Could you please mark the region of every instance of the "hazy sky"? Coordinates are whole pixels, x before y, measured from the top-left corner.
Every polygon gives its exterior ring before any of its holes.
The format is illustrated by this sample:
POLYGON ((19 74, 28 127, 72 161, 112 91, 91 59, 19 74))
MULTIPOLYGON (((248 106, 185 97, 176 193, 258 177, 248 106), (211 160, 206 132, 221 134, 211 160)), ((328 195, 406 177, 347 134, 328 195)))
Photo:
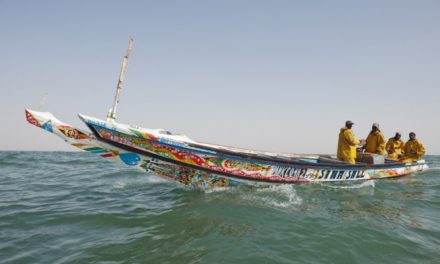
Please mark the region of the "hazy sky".
POLYGON ((78 113, 104 118, 112 103, 121 61, 126 49, 128 36, 133 36, 135 42, 118 111, 118 121, 148 128, 162 128, 183 133, 199 141, 273 151, 300 153, 335 153, 339 130, 348 118, 355 122, 354 131, 357 138, 366 138, 372 123, 379 122, 386 137, 392 137, 395 131, 402 131, 405 141, 409 131, 415 131, 430 154, 440 154, 440 105, 440 1, 204 1, 0 1, 0 79, 2 128, 0 132, 0 150, 75 150, 58 138, 25 122, 24 108, 36 109, 44 94, 49 93, 42 110, 51 112, 63 122, 84 127, 77 117, 78 113))

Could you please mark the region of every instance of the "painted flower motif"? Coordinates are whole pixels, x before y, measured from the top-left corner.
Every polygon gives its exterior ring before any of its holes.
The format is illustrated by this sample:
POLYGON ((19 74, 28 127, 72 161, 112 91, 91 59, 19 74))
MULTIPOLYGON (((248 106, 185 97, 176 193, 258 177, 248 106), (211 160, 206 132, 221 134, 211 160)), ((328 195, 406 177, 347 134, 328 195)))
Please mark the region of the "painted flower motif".
POLYGON ((83 133, 72 127, 62 125, 58 127, 58 130, 64 134, 66 136, 70 138, 79 139, 88 139, 89 137, 89 136, 83 133))

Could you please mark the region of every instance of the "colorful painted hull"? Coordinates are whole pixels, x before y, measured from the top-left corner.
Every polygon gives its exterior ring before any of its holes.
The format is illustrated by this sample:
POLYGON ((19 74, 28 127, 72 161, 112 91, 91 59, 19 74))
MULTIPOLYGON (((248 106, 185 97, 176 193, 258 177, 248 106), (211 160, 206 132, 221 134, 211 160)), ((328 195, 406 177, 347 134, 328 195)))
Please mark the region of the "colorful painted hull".
POLYGON ((406 175, 414 172, 426 170, 429 166, 422 160, 416 163, 388 163, 380 165, 362 164, 353 165, 340 162, 333 162, 316 155, 301 155, 261 152, 234 148, 196 142, 185 136, 172 134, 160 129, 147 129, 110 122, 82 115, 80 117, 93 133, 79 130, 58 120, 51 113, 26 110, 26 117, 28 122, 57 135, 71 145, 101 156, 148 172, 152 172, 167 179, 198 188, 208 188, 218 186, 259 185, 307 182, 317 182, 352 181, 388 178, 406 175))

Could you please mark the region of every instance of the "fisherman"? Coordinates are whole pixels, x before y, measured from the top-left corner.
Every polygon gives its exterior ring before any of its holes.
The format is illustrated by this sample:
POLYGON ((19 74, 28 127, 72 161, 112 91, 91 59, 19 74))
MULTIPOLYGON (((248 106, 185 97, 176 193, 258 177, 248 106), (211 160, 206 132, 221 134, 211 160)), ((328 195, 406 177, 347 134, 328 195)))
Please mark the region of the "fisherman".
POLYGON ((404 145, 404 143, 401 139, 401 134, 400 132, 396 132, 395 136, 389 139, 386 144, 385 148, 388 154, 388 158, 391 159, 397 160, 400 158, 401 158, 404 145))
POLYGON ((425 149, 422 143, 416 139, 416 135, 413 131, 409 133, 409 138, 410 138, 405 144, 404 149, 403 147, 404 154, 403 158, 400 160, 403 162, 415 162, 419 160, 425 153, 425 149))
POLYGON ((379 130, 379 124, 377 123, 373 123, 372 128, 372 129, 367 137, 366 142, 366 143, 363 147, 364 150, 365 148, 365 152, 370 153, 384 155, 385 151, 385 142, 383 133, 379 130))
POLYGON ((342 161, 345 161, 350 163, 355 164, 356 154, 356 147, 360 142, 360 141, 356 139, 351 129, 354 123, 349 120, 345 122, 345 127, 341 128, 339 135, 337 154, 337 158, 342 161))

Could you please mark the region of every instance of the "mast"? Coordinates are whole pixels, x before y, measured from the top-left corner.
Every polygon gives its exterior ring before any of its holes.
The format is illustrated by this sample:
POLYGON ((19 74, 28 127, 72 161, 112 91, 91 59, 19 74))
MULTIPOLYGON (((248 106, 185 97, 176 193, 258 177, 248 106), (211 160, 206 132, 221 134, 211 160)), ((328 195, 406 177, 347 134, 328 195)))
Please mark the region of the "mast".
POLYGON ((126 70, 127 72, 128 60, 133 47, 133 39, 129 36, 128 47, 127 51, 123 59, 123 60, 116 89, 116 91, 112 107, 109 111, 107 115, 107 122, 114 122, 116 118, 117 105, 118 105, 123 82, 125 78, 126 70))

